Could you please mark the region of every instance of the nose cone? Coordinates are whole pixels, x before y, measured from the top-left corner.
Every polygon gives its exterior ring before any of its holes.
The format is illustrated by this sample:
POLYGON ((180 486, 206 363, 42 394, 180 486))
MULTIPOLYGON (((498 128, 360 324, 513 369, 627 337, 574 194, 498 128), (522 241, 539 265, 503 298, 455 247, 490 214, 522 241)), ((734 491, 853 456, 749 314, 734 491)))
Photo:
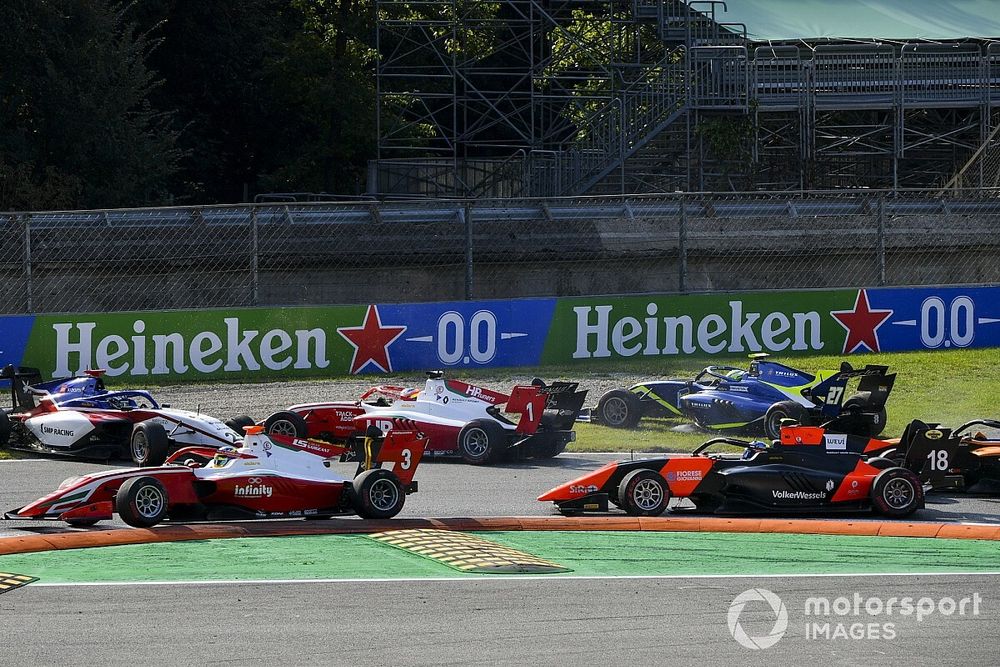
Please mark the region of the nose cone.
POLYGON ((602 491, 605 485, 617 467, 617 463, 613 462, 564 484, 551 489, 538 497, 538 501, 560 501, 571 500, 602 491))

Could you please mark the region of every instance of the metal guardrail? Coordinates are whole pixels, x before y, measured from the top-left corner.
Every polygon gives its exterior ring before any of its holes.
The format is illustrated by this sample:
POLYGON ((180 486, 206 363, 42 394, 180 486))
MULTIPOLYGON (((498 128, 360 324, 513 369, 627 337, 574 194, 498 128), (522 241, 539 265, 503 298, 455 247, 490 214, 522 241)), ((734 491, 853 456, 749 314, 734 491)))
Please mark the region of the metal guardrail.
POLYGON ((701 194, 548 199, 443 200, 235 206, 0 214, 0 313, 95 312, 269 305, 392 302, 587 294, 924 284, 1000 283, 1000 190, 857 192, 701 194))

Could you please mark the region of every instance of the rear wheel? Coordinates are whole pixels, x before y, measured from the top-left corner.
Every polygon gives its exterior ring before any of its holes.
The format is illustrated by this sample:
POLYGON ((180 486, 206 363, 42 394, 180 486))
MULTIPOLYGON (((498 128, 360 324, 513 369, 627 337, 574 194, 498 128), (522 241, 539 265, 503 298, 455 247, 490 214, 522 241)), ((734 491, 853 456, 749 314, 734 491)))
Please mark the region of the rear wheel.
POLYGON ((564 451, 567 445, 562 439, 552 439, 535 445, 532 454, 535 458, 544 459, 548 459, 556 457, 564 451))
POLYGON ((865 461, 867 464, 880 470, 885 470, 890 468, 899 466, 900 464, 888 458, 883 457, 874 457, 870 458, 865 461))
POLYGON ((899 467, 895 467, 881 471, 876 478, 872 487, 872 505, 878 513, 891 518, 902 518, 910 515, 923 505, 924 495, 923 488, 918 477, 912 471, 899 467))
POLYGON ((4 448, 8 443, 11 431, 11 425, 10 420, 6 412, 0 409, 0 448, 4 448))
MULTIPOLYGON (((887 412, 884 406, 876 412, 871 414, 869 437, 876 437, 884 431, 887 421, 887 412)), ((852 409, 863 410, 867 403, 868 397, 861 394, 870 394, 868 391, 863 393, 854 395, 845 401, 842 410, 847 411, 852 409)))
POLYGON ((621 481, 618 491, 618 505, 630 515, 635 516, 658 516, 666 510, 670 497, 669 487, 663 477, 653 470, 642 469, 630 472, 621 481))
POLYGON ((368 519, 387 519, 396 516, 402 509, 405 503, 405 490, 396 476, 390 471, 378 468, 364 472, 353 481, 353 485, 355 509, 359 516, 368 519))
POLYGON ((277 435, 294 438, 306 438, 308 433, 306 421, 302 416, 294 412, 288 411, 280 411, 269 416, 264 423, 265 432, 271 435, 277 435))
POLYGON ((884 430, 887 423, 887 410, 883 407, 872 416, 872 426, 871 437, 878 437, 884 430))
POLYGON ((129 479, 121 486, 115 499, 115 509, 124 522, 131 526, 143 528, 154 526, 166 517, 168 505, 168 498, 166 490, 158 480, 152 477, 145 476, 129 479))
POLYGON ((458 436, 458 446, 460 454, 465 462, 475 465, 481 465, 493 462, 499 459, 505 450, 506 436, 502 427, 495 422, 488 420, 474 420, 463 427, 458 436))
POLYGON ((636 428, 642 416, 639 396, 629 391, 621 389, 617 389, 605 393, 599 401, 596 410, 599 423, 615 428, 636 428))
POLYGON ((163 426, 155 422, 148 421, 137 424, 133 430, 130 442, 131 459, 140 467, 155 467, 163 464, 167 457, 169 449, 169 438, 163 426))
POLYGON ((782 421, 786 419, 792 419, 801 424, 805 421, 806 413, 802 406, 792 401, 784 401, 772 404, 765 414, 764 421, 764 427, 765 435, 771 439, 780 439, 780 430, 782 421))
POLYGON ((255 421, 250 417, 246 415, 239 415, 225 422, 226 426, 227 426, 241 437, 245 436, 244 427, 255 425, 255 421))

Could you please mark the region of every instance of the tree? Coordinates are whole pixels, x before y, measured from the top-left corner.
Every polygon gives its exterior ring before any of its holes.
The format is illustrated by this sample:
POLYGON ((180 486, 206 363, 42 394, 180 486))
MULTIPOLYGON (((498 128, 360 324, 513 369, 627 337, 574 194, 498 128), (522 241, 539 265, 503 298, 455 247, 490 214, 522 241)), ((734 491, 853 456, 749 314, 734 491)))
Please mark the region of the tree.
POLYGON ((0 176, 5 180, 0 188, 0 209, 24 208, 113 207, 169 202, 168 182, 176 170, 180 154, 176 146, 176 133, 168 128, 169 114, 151 107, 147 97, 158 81, 145 62, 155 44, 147 32, 138 32, 127 6, 111 0, 8 0, 0 6, 0 176))
POLYGON ((175 188, 185 198, 205 202, 234 202, 264 191, 353 191, 363 177, 366 160, 375 154, 373 51, 364 40, 373 34, 373 0, 212 0, 161 0, 145 4, 147 26, 163 19, 163 46, 154 53, 152 64, 164 77, 167 83, 155 93, 154 101, 161 109, 176 108, 178 128, 183 127, 182 143, 188 156, 184 163, 184 181, 175 188))

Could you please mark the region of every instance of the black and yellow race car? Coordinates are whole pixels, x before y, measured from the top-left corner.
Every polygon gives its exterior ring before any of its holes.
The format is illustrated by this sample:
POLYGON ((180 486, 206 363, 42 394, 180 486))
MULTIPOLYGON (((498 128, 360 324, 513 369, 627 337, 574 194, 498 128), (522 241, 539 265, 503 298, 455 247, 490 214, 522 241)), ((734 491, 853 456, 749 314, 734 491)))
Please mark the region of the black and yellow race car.
POLYGON ((866 456, 886 458, 905 466, 918 473, 923 481, 938 489, 950 489, 974 494, 995 495, 1000 494, 1000 420, 978 419, 963 424, 954 429, 944 428, 937 424, 914 421, 909 424, 900 438, 888 440, 871 440, 862 451, 866 456))
POLYGON ((821 426, 787 426, 781 429, 781 438, 768 443, 724 437, 711 439, 689 454, 613 462, 542 494, 537 500, 553 502, 560 513, 607 512, 611 504, 634 516, 657 516, 669 508, 671 498, 685 498, 692 502, 694 511, 721 514, 808 514, 869 511, 896 518, 906 517, 924 506, 924 485, 941 486, 946 474, 926 465, 950 436, 936 434, 934 429, 912 428, 905 454, 895 459, 877 455, 883 446, 887 449, 894 443, 828 429, 821 426))

